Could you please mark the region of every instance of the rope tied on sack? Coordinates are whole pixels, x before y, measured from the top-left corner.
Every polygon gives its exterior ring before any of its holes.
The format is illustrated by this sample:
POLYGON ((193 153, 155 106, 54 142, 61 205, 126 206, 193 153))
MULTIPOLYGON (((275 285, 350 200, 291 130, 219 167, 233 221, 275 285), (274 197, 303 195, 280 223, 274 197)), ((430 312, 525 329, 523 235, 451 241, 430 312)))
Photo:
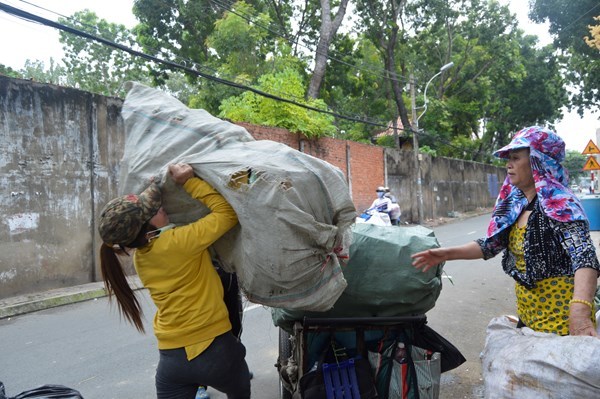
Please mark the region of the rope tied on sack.
POLYGON ((326 266, 332 258, 333 256, 337 257, 339 261, 345 261, 349 260, 349 255, 344 253, 343 254, 344 249, 342 246, 338 246, 333 248, 332 252, 328 253, 324 261, 320 270, 322 272, 323 272, 326 266))

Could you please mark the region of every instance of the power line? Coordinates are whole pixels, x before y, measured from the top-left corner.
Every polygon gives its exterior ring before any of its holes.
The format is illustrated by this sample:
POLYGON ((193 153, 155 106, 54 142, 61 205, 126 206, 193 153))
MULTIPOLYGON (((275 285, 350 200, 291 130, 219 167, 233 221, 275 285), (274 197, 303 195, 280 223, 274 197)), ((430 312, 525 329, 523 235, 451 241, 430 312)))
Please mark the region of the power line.
MULTIPOLYGON (((74 25, 78 25, 87 28, 95 33, 100 38, 112 42, 109 40, 102 37, 102 33, 97 26, 84 23, 75 19, 71 16, 67 16, 32 3, 25 0, 18 0, 21 2, 35 7, 63 18, 72 22, 74 25)), ((196 71, 201 70, 208 70, 215 74, 221 74, 223 73, 205 65, 201 65, 194 61, 183 57, 179 55, 174 55, 175 58, 179 60, 181 66, 187 67, 191 65, 195 67, 196 71)), ((370 124, 376 126, 384 126, 383 124, 376 122, 368 122, 369 118, 365 116, 360 118, 352 117, 346 117, 334 108, 329 105, 328 108, 332 110, 330 114, 344 119, 353 118, 352 121, 370 124)), ((274 93, 270 94, 279 98, 283 94, 289 99, 303 100, 303 97, 287 93, 274 93)), ((240 78, 238 77, 228 76, 229 79, 222 79, 225 80, 235 80, 240 78)), ((160 51, 155 48, 149 47, 148 48, 158 54, 160 51)), ((250 81, 246 79, 246 85, 238 84, 242 87, 247 87, 250 81)), ((168 64, 157 58, 159 63, 168 64)), ((229 10, 228 8, 221 6, 224 10, 229 10)), ((248 86, 248 90, 252 90, 252 88, 248 86)))
MULTIPOLYGON (((343 119, 358 123, 400 131, 411 132, 412 134, 423 135, 434 138, 442 143, 440 144, 459 150, 459 148, 448 142, 422 129, 418 132, 414 131, 412 127, 406 128, 391 127, 387 124, 369 121, 367 118, 362 118, 352 117, 314 107, 287 99, 247 86, 216 77, 177 63, 146 54, 128 47, 68 26, 19 9, 0 2, 0 10, 29 22, 33 22, 51 27, 88 39, 96 41, 102 44, 154 62, 161 63, 176 69, 180 69, 197 76, 222 84, 242 90, 250 91, 256 94, 273 100, 287 103, 301 107, 315 112, 327 114, 343 119)), ((95 29, 96 26, 87 26, 95 29)), ((66 17, 64 18, 72 20, 72 18, 66 17)), ((53 11, 43 9, 49 12, 53 11)), ((195 65, 199 64, 191 62, 195 65)), ((57 15, 61 15, 54 12, 57 15)))
POLYGON ((249 91, 266 98, 294 105, 308 110, 331 115, 338 118, 374 126, 387 128, 387 124, 372 122, 362 118, 351 117, 334 112, 317 108, 312 106, 300 103, 259 90, 252 87, 243 85, 224 79, 216 77, 177 63, 159 58, 111 41, 42 17, 8 5, 0 2, 0 9, 19 18, 39 23, 88 39, 96 41, 103 44, 120 50, 147 60, 163 64, 175 69, 180 69, 197 76, 222 84, 242 90, 249 91))
POLYGON ((592 11, 597 8, 600 7, 600 3, 598 3, 586 12, 581 15, 566 26, 561 30, 565 31, 573 25, 578 21, 589 14, 591 14, 592 11))
MULTIPOLYGON (((414 134, 426 136, 434 139, 444 145, 460 151, 462 149, 437 136, 422 129, 416 132, 411 128, 394 128, 385 123, 371 121, 366 117, 353 117, 330 111, 317 108, 256 89, 249 86, 240 84, 198 71, 187 66, 188 62, 197 68, 207 69, 217 72, 213 69, 176 55, 177 58, 183 61, 184 65, 158 58, 117 43, 59 23, 8 5, 0 2, 0 9, 6 12, 26 21, 48 26, 82 37, 96 41, 100 43, 148 60, 166 65, 172 68, 183 70, 196 76, 203 77, 212 81, 242 90, 246 90, 270 99, 287 103, 316 112, 327 114, 343 119, 358 123, 389 129, 394 129, 398 132, 410 132, 414 134)), ((72 18, 29 2, 25 0, 18 0, 50 13, 60 16, 77 24, 97 31, 98 27, 83 23, 72 18)), ((237 15, 251 23, 255 23, 228 8, 221 6, 223 8, 237 15)), ((261 27, 275 34, 280 35, 267 28, 261 27)), ((285 40, 290 40, 282 36, 285 40)), ((215 3, 220 3, 216 0, 215 3)))
MULTIPOLYGON (((391 127, 387 124, 369 121, 367 118, 362 118, 352 117, 314 107, 287 99, 244 85, 233 82, 213 76, 174 62, 161 59, 157 57, 149 55, 131 48, 68 26, 19 9, 0 2, 0 9, 6 12, 26 21, 33 22, 48 26, 88 39, 96 41, 102 44, 154 62, 161 63, 173 68, 183 70, 197 76, 222 84, 242 90, 250 91, 266 98, 291 104, 316 112, 328 114, 343 119, 358 123, 400 131, 405 131, 412 132, 412 134, 423 135, 434 138, 446 146, 460 150, 458 147, 429 133, 422 129, 418 132, 415 132, 412 127, 406 128, 391 127)), ((39 8, 57 15, 63 15, 37 6, 39 8)), ((98 27, 82 24, 95 29, 98 27)), ((72 21, 72 18, 63 16, 63 17, 72 21)), ((19 0, 26 3, 31 4, 23 0, 19 0)), ((195 65, 199 64, 191 62, 195 65)))

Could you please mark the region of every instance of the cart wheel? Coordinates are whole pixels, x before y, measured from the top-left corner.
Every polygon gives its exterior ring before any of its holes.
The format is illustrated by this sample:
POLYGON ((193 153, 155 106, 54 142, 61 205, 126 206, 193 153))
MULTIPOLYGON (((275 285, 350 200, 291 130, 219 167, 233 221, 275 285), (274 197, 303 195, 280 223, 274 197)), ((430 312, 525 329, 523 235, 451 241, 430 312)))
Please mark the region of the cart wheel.
MULTIPOLYGON (((280 365, 291 356, 291 349, 290 334, 283 329, 279 327, 279 357, 278 364, 280 365)), ((287 390, 283 385, 281 380, 281 376, 279 376, 279 394, 280 399, 292 399, 292 393, 287 390)))

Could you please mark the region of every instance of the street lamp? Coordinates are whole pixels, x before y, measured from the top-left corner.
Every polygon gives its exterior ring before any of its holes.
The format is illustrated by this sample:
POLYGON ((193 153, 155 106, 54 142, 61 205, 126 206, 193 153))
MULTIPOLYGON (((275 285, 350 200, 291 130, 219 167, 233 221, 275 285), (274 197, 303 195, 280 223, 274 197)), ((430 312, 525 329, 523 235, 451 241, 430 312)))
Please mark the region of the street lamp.
POLYGON ((425 87, 424 94, 424 108, 423 112, 419 115, 416 121, 416 124, 418 128, 418 122, 419 120, 427 110, 428 101, 427 100, 427 90, 429 85, 432 81, 435 78, 448 69, 449 69, 454 66, 454 62, 449 62, 441 67, 438 73, 433 76, 427 83, 425 87))
POLYGON ((428 87, 432 80, 448 69, 454 66, 454 62, 449 62, 441 67, 438 73, 435 74, 426 84, 424 92, 424 111, 417 117, 416 112, 415 91, 414 78, 411 74, 411 86, 412 118, 415 128, 413 132, 414 167, 417 174, 417 197, 418 219, 418 223, 422 225, 423 219, 423 202, 422 185, 418 140, 417 136, 419 131, 418 121, 423 115, 426 112, 428 103, 426 94, 428 87))

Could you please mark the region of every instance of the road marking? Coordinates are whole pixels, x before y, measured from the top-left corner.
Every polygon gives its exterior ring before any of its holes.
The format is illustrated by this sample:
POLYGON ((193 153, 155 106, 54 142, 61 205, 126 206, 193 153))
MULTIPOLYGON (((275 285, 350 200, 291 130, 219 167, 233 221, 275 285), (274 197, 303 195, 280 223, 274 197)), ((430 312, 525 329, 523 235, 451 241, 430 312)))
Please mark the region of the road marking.
POLYGON ((467 235, 472 235, 476 233, 476 231, 472 231, 472 232, 467 233, 467 235))
POLYGON ((442 275, 442 278, 452 279, 452 276, 448 275, 442 275))

